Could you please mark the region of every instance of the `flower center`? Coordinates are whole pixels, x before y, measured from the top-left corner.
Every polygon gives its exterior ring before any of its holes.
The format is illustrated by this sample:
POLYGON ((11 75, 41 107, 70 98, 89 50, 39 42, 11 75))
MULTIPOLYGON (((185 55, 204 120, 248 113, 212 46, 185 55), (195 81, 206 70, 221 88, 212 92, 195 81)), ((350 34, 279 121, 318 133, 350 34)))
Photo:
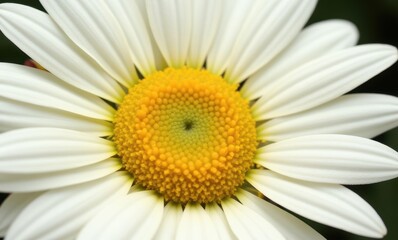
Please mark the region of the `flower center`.
POLYGON ((125 169, 133 175, 136 182, 145 188, 155 190, 162 194, 166 200, 184 203, 192 201, 202 203, 219 201, 225 197, 233 195, 239 186, 243 184, 246 171, 251 167, 257 144, 255 124, 250 112, 248 103, 236 90, 237 86, 227 83, 222 77, 214 75, 205 70, 198 70, 186 68, 178 69, 168 69, 154 73, 132 87, 120 106, 115 117, 114 139, 125 169))

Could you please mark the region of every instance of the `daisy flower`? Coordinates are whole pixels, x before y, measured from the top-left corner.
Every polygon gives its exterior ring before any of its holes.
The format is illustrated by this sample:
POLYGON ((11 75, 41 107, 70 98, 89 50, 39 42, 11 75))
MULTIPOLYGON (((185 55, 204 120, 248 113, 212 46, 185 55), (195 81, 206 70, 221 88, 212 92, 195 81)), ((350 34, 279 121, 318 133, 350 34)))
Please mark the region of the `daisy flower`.
POLYGON ((0 4, 0 30, 14 43, 40 65, 42 69, 0 62, 0 173, 0 191, 11 193, 0 208, 0 231, 7 239, 325 239, 321 235, 289 212, 293 212, 306 218, 362 236, 380 238, 386 234, 386 228, 375 210, 359 196, 342 185, 374 183, 398 177, 398 156, 395 150, 369 139, 398 125, 398 101, 396 97, 378 94, 344 94, 381 72, 397 60, 397 48, 381 44, 355 46, 358 36, 355 26, 343 20, 330 20, 303 27, 316 5, 316 0, 65 0, 40 0, 47 13, 22 5, 0 4))

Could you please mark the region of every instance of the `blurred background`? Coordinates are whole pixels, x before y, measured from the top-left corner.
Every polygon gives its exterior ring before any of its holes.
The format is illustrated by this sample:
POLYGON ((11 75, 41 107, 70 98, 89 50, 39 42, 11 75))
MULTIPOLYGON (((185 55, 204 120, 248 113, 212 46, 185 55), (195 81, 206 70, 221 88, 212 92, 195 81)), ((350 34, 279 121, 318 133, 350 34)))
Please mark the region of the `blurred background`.
MULTIPOLYGON (((331 1, 323 0, 319 0, 317 7, 308 24, 329 19, 343 19, 351 21, 358 27, 360 34, 359 44, 370 43, 383 43, 398 46, 398 0, 337 0, 331 1)), ((383 239, 390 240, 398 240, 398 179, 366 186, 354 186, 350 188, 360 195, 372 205, 383 219, 388 229, 388 235, 383 239)), ((365 93, 368 92, 379 93, 383 93, 398 96, 398 64, 396 63, 390 68, 353 91, 365 93)), ((10 42, 0 32, 0 62, 10 62, 22 64, 28 57, 10 42)), ((316 229, 329 240, 365 240, 370 238, 361 237, 303 219, 316 229)), ((398 150, 398 128, 376 137, 376 140, 398 150)), ((7 2, 11 2, 20 3, 42 9, 38 0, 0 0, 0 3, 7 2)))

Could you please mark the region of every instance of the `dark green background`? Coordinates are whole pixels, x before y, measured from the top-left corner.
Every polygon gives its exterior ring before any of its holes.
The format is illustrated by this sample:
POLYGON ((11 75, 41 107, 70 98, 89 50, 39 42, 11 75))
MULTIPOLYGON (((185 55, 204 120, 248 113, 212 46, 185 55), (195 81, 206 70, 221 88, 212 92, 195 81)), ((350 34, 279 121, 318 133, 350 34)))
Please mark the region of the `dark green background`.
MULTIPOLYGON (((315 22, 328 19, 334 19, 338 18, 348 20, 356 24, 361 34, 360 43, 387 43, 398 47, 398 0, 320 0, 314 13, 309 22, 315 22)), ((387 226, 389 233, 384 239, 389 240, 398 240, 398 179, 389 181, 371 185, 350 187, 356 192, 369 202, 381 216, 387 226)), ((359 87, 353 92, 371 92, 384 93, 398 96, 398 89, 397 85, 398 77, 398 65, 394 64, 391 68, 359 87)), ((20 51, 0 33, 0 62, 9 62, 22 63, 28 57, 20 51)), ((315 223, 311 221, 307 222, 313 226, 328 239, 337 240, 363 240, 368 238, 361 237, 315 223)), ((376 138, 379 141, 397 150, 398 150, 398 129, 394 129, 376 138)), ((38 0, 12 0, 8 1, 0 0, 0 3, 7 2, 16 2, 41 8, 38 0)))

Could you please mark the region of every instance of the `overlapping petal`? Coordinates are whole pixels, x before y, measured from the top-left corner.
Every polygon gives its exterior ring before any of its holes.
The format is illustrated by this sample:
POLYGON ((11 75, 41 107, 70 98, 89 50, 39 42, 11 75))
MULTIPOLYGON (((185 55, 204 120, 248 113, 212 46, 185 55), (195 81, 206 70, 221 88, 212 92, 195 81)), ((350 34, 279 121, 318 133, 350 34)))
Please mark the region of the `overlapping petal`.
POLYGON ((295 137, 317 134, 328 134, 326 133, 353 135, 369 138, 372 138, 398 125, 398 98, 390 95, 374 94, 349 94, 340 97, 332 101, 309 110, 295 114, 270 120, 258 127, 258 138, 270 141, 279 141, 295 137))
POLYGON ((191 37, 192 23, 192 1, 182 0, 147 0, 146 4, 149 22, 155 39, 168 65, 172 67, 181 67, 185 65, 187 59, 191 37))
POLYGON ((49 127, 69 129, 77 131, 86 132, 96 136, 108 136, 113 134, 112 125, 110 122, 102 120, 85 117, 80 115, 65 111, 36 105, 25 102, 16 101, 6 98, 0 97, 0 131, 8 131, 21 128, 40 127, 49 127))
POLYGON ((131 51, 130 53, 134 63, 141 73, 145 76, 155 71, 156 71, 156 65, 154 49, 151 43, 150 31, 145 22, 144 16, 145 12, 143 13, 139 7, 137 1, 123 0, 116 1, 112 0, 105 1, 106 5, 120 25, 126 38, 131 51))
POLYGON ((41 173, 4 173, 0 174, 0 191, 5 192, 25 192, 40 191, 68 186, 76 184, 79 184, 101 178, 121 169, 120 159, 115 159, 111 158, 100 162, 77 168, 41 173))
POLYGON ((90 220, 105 204, 112 204, 116 199, 126 195, 132 182, 129 176, 123 172, 119 172, 99 180, 46 192, 36 199, 24 209, 12 225, 6 236, 11 239, 68 239, 75 237, 84 224, 90 220))
POLYGON ((313 60, 292 71, 288 74, 276 81, 262 92, 263 97, 258 100, 252 107, 253 116, 258 120, 268 119, 287 115, 310 109, 332 100, 349 91, 368 80, 388 67, 396 61, 398 56, 396 48, 390 45, 376 44, 370 44, 357 46, 339 51, 313 60))
POLYGON ((177 230, 179 223, 180 223, 183 212, 182 206, 178 203, 168 202, 164 209, 164 211, 162 221, 154 237, 154 240, 172 240, 176 239, 177 234, 177 230))
POLYGON ((4 237, 12 223, 14 222, 17 217, 24 209, 29 204, 41 194, 41 192, 34 192, 30 193, 13 193, 8 196, 2 203, 0 209, 0 237, 4 237))
POLYGON ((220 17, 220 21, 218 29, 212 44, 209 51, 206 61, 206 69, 215 74, 221 75, 227 67, 230 60, 231 49, 232 49, 239 35, 240 31, 242 31, 243 24, 245 20, 250 13, 253 4, 256 0, 230 0, 226 1, 223 1, 223 10, 220 17))
POLYGON ((95 60, 104 70, 125 87, 129 87, 138 81, 138 78, 130 52, 129 46, 120 26, 103 1, 89 0, 82 1, 78 0, 61 1, 53 0, 41 0, 40 2, 52 18, 73 41, 77 45, 95 60))
POLYGON ((247 17, 235 43, 233 47, 226 71, 225 77, 229 82, 237 83, 242 81, 258 70, 268 62, 285 47, 289 44, 302 28, 310 16, 316 4, 316 0, 303 0, 299 1, 279 0, 270 0, 268 1, 256 1, 251 5, 252 9, 247 17))
POLYGON ((334 184, 315 183, 288 178, 273 172, 264 170, 251 170, 248 174, 247 179, 251 184, 267 197, 280 205, 309 219, 356 234, 369 237, 380 238, 386 234, 386 229, 384 224, 373 208, 360 197, 350 190, 340 185, 334 184))
POLYGON ((101 99, 93 95, 86 93, 67 84, 62 82, 53 75, 47 72, 29 67, 14 64, 4 63, 0 63, 0 97, 7 98, 13 100, 66 111, 88 117, 106 120, 112 120, 115 110, 101 99))
POLYGON ((287 212, 264 200, 259 198, 252 194, 242 189, 240 189, 236 194, 239 200, 244 205, 248 207, 255 212, 259 214, 268 221, 276 228, 278 229, 286 239, 305 240, 325 240, 325 238, 302 221, 287 212))
POLYGON ((155 38, 152 31, 151 31, 148 14, 147 8, 146 4, 147 0, 136 0, 135 3, 136 3, 138 8, 139 8, 144 20, 146 28, 148 31, 155 59, 155 62, 157 70, 162 70, 166 68, 167 66, 166 60, 164 58, 155 40, 155 38))
POLYGON ((200 1, 193 1, 192 4, 193 11, 192 12, 192 16, 191 39, 187 59, 187 66, 194 68, 202 68, 207 56, 209 50, 212 44, 216 34, 219 29, 218 28, 221 17, 221 13, 223 12, 223 3, 227 1, 217 0, 202 0, 200 1))
POLYGON ((398 176, 398 153, 392 149, 375 141, 359 137, 344 135, 339 135, 326 134, 322 135, 313 135, 305 136, 289 139, 268 145, 262 148, 258 149, 258 153, 254 161, 269 169, 287 176, 304 180, 316 182, 347 184, 366 184, 378 182, 394 178, 398 176))
POLYGON ((52 20, 47 14, 32 8, 22 5, 6 3, 0 5, 0 27, 2 32, 22 50, 44 67, 56 76, 74 86, 113 102, 120 102, 124 94, 122 88, 107 74, 102 70, 100 66, 96 63, 71 41, 65 34, 52 20))
POLYGON ((103 240, 112 239, 132 239, 136 240, 147 239, 151 239, 155 234, 162 219, 164 207, 164 200, 152 191, 142 191, 131 193, 128 196, 120 197, 113 203, 106 206, 92 218, 79 234, 77 238, 78 240, 93 239, 103 240))
POLYGON ((0 135, 0 173, 41 173, 71 169, 88 165, 102 161, 114 155, 116 152, 113 142, 94 136, 88 134, 70 130, 51 128, 26 128, 7 132, 0 135))
POLYGON ((240 91, 245 98, 252 100, 261 97, 266 91, 267 87, 294 69, 314 59, 333 52, 355 45, 358 39, 358 31, 352 23, 342 20, 329 20, 313 24, 305 28, 284 50, 263 67, 252 75, 245 83, 240 91))
POLYGON ((217 233, 216 228, 209 216, 202 206, 198 204, 188 203, 185 207, 180 222, 178 226, 176 239, 178 240, 193 239, 191 240, 212 239, 216 240, 220 239, 217 233))
POLYGON ((269 240, 274 240, 285 239, 285 237, 268 221, 260 215, 255 212, 249 208, 239 203, 235 200, 231 198, 222 201, 222 206, 226 217, 231 228, 235 235, 239 239, 243 239, 258 240, 262 239, 269 240))
POLYGON ((237 239, 228 223, 228 222, 225 215, 223 211, 219 206, 218 204, 214 203, 209 203, 211 204, 207 204, 205 209, 211 220, 213 225, 216 226, 216 230, 218 234, 218 238, 221 239, 237 240, 237 239))

